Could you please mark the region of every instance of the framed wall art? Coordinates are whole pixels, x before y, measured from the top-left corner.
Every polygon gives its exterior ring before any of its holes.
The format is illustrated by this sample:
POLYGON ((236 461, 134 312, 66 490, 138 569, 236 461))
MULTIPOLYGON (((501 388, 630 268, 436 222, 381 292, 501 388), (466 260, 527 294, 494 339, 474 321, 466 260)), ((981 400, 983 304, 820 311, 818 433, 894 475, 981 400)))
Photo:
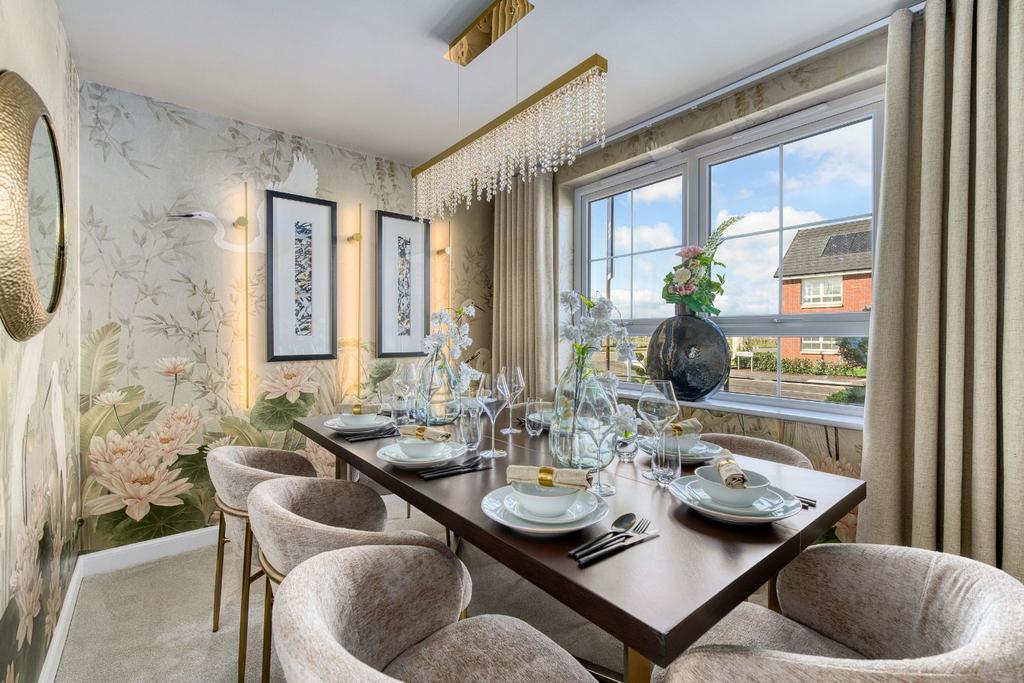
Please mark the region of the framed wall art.
POLYGON ((424 338, 429 332, 430 281, 429 268, 430 227, 429 220, 417 220, 409 216, 383 211, 377 211, 377 356, 382 357, 404 357, 425 355, 424 338))
POLYGON ((337 253, 336 242, 337 202, 267 190, 267 337, 269 361, 332 359, 337 358, 336 312, 337 253))

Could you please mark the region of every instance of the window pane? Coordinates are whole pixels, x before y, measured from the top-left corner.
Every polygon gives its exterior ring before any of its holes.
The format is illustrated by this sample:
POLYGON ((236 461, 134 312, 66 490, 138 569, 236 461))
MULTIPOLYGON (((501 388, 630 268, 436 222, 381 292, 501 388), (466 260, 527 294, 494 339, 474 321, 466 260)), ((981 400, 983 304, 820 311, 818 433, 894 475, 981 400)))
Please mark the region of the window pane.
POLYGON ((783 146, 783 168, 784 226, 793 226, 821 220, 830 220, 872 213, 873 182, 872 122, 870 119, 788 143, 783 146))
POLYGON ((633 190, 634 224, 632 250, 636 252, 683 245, 683 187, 681 175, 633 190))
POLYGON ((763 396, 776 396, 778 388, 777 372, 778 354, 778 337, 727 337, 732 356, 730 375, 723 390, 733 393, 763 396))
POLYGON ((783 285, 782 313, 787 315, 862 312, 870 310, 872 298, 872 239, 870 218, 811 228, 784 230, 783 285))
POLYGON ((778 209, 780 196, 779 191, 780 172, 779 147, 773 148, 710 166, 710 230, 714 230, 722 221, 732 216, 741 215, 745 217, 730 228, 727 235, 737 235, 779 227, 778 209))
POLYGON ((866 381, 867 337, 814 336, 810 337, 782 337, 782 374, 781 395, 786 398, 845 404, 863 405, 866 381))
POLYGON ((607 256, 607 227, 609 198, 591 202, 589 210, 590 257, 595 258, 607 256))
POLYGON ((607 260, 597 260, 591 262, 590 269, 589 290, 585 294, 594 295, 607 296, 607 289, 608 285, 607 278, 607 260))
POLYGON ((752 315, 776 315, 779 309, 778 297, 779 289, 776 277, 779 255, 778 232, 727 240, 718 248, 716 259, 724 264, 724 269, 716 267, 715 272, 725 274, 724 293, 717 297, 715 305, 721 309, 721 316, 752 315))
POLYGON ((636 344, 637 361, 629 367, 624 363, 617 360, 614 342, 605 341, 600 351, 594 355, 594 365, 596 369, 609 371, 613 373, 621 380, 641 383, 647 379, 645 364, 650 336, 629 336, 629 340, 636 344))
POLYGON ((624 320, 634 317, 631 309, 631 269, 630 256, 612 259, 611 263, 610 298, 624 320))
POLYGON ((632 318, 666 318, 674 315, 674 306, 664 301, 661 296, 664 283, 664 276, 681 261, 676 248, 633 256, 633 304, 632 318))
POLYGON ((631 192, 626 192, 616 195, 612 198, 613 222, 613 254, 622 255, 632 253, 632 242, 631 238, 632 230, 631 192))

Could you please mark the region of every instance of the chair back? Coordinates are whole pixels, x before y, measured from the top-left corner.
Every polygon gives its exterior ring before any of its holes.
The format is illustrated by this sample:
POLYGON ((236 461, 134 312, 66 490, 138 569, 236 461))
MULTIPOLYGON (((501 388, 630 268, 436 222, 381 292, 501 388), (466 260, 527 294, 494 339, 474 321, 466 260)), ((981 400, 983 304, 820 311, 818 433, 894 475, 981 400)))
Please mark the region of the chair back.
POLYGON ((701 440, 723 447, 734 453, 777 463, 812 469, 811 461, 801 452, 787 445, 765 439, 739 435, 720 433, 701 434, 701 440))

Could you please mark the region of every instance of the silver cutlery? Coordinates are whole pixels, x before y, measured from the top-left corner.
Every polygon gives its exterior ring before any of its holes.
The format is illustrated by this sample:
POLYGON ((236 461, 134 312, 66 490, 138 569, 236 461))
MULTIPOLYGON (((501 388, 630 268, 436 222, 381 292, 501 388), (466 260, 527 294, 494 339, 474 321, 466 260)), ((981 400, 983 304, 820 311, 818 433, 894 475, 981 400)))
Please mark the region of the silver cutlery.
POLYGON ((376 431, 371 433, 355 435, 348 437, 343 437, 346 442, 353 443, 369 440, 374 440, 398 436, 398 430, 392 428, 392 429, 376 431))
POLYGON ((659 533, 655 530, 647 534, 638 535, 622 543, 617 543, 581 557, 577 559, 579 567, 583 568, 610 556, 618 553, 628 548, 658 537, 659 533))
POLYGON ((636 515, 632 513, 626 513, 615 519, 612 524, 610 529, 596 538, 586 542, 569 551, 568 556, 575 557, 588 551, 598 544, 617 534, 628 532, 636 523, 636 515))
POLYGON ((431 474, 421 475, 421 478, 426 481, 431 481, 440 478, 491 469, 491 465, 487 464, 481 464, 473 467, 462 468, 431 474))
POLYGON ((422 475, 438 473, 445 471, 472 467, 480 463, 482 457, 476 456, 461 463, 453 464, 446 464, 424 469, 419 472, 422 475))
POLYGON ((649 529, 651 523, 649 519, 641 518, 633 528, 624 532, 615 535, 603 541, 592 546, 582 553, 577 554, 576 559, 580 559, 584 556, 622 542, 645 534, 649 529))
POLYGON ((794 496, 801 502, 802 508, 809 508, 816 507, 817 503, 815 499, 799 496, 794 496))

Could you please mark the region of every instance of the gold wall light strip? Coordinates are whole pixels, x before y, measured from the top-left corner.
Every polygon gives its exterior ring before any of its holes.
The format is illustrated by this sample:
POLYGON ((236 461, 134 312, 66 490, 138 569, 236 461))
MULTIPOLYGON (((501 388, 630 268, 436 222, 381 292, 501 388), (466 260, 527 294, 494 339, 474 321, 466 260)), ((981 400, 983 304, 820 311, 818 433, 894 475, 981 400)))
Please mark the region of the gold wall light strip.
POLYGON ((358 205, 357 232, 347 238, 348 242, 355 244, 357 249, 357 307, 355 356, 356 364, 356 376, 357 396, 362 380, 361 344, 362 274, 362 247, 361 243, 363 238, 362 224, 363 212, 363 205, 360 201, 358 205))
POLYGON ((526 0, 495 0, 474 19, 449 45, 444 58, 465 67, 533 10, 535 6, 526 0))
POLYGON ((245 410, 250 409, 252 404, 250 387, 251 383, 250 348, 250 333, 249 282, 249 242, 248 197, 248 184, 246 180, 243 184, 243 203, 245 220, 244 225, 244 236, 245 246, 243 254, 244 262, 243 274, 244 278, 243 297, 245 364, 245 410))
POLYGON ((594 54, 553 81, 528 97, 507 111, 435 156, 428 161, 412 170, 412 177, 415 177, 435 164, 501 125, 577 78, 595 68, 606 74, 608 67, 608 61, 599 54, 594 54))

